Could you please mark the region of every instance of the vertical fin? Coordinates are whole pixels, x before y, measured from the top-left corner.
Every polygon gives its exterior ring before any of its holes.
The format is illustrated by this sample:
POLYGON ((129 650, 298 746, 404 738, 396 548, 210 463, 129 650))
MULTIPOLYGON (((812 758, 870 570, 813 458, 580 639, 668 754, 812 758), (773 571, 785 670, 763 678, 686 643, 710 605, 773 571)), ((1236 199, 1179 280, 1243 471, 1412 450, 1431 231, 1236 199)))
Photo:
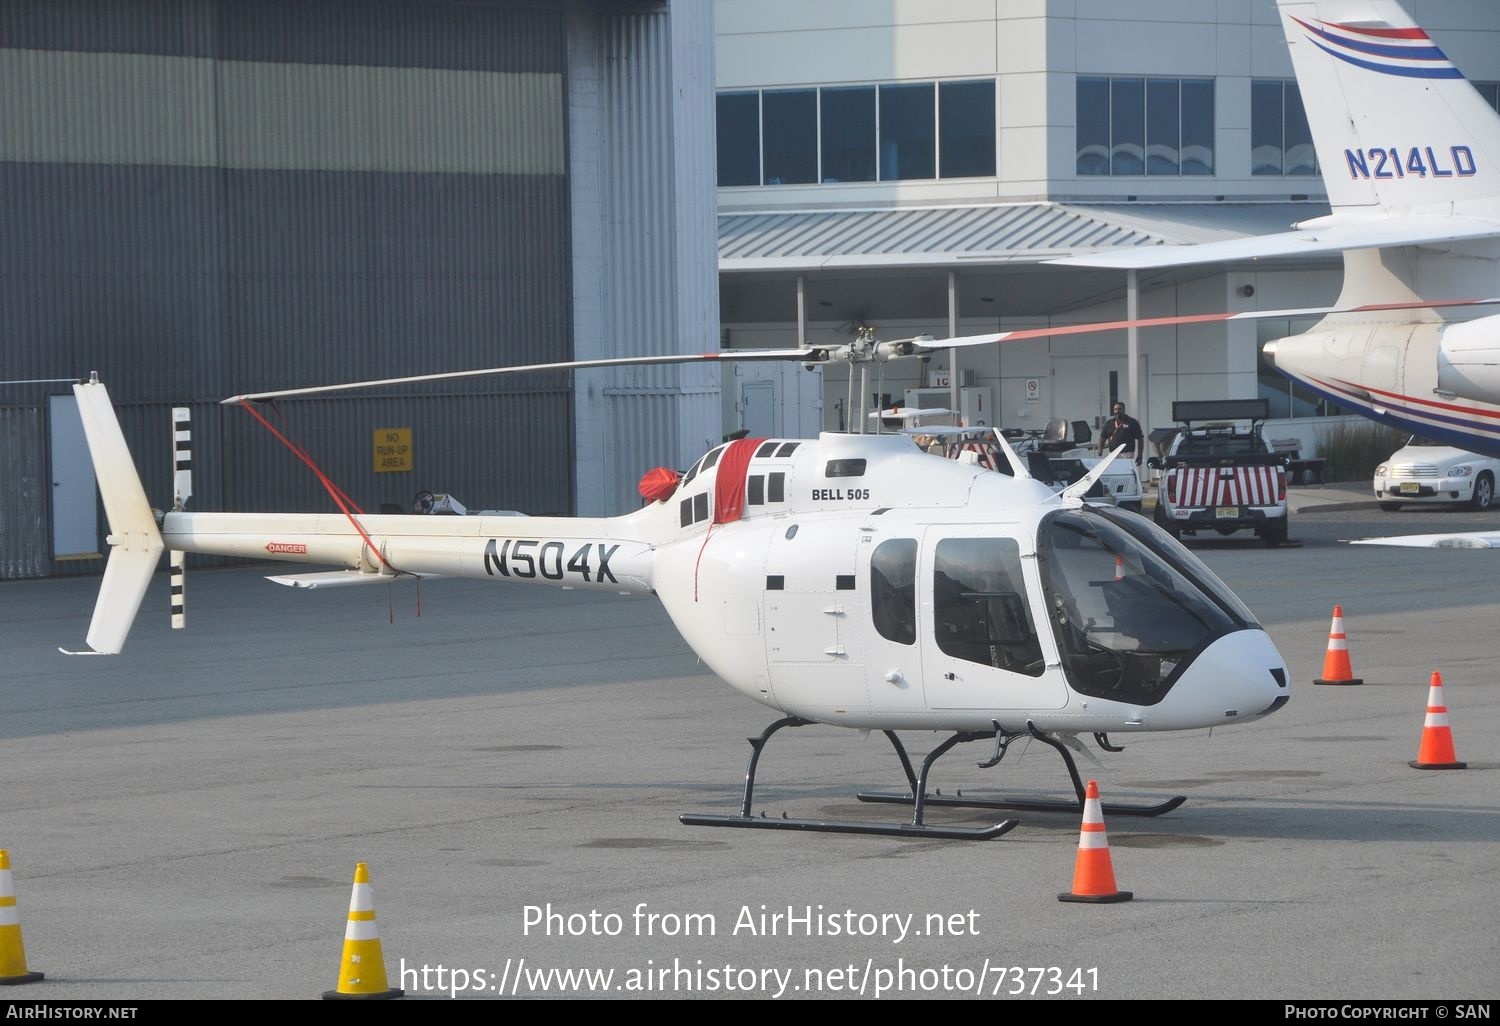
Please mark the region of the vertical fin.
POLYGON ((73 386, 110 530, 107 540, 111 548, 86 641, 95 654, 116 654, 121 650, 159 560, 164 545, 105 387, 94 374, 89 382, 73 386))
POLYGON ((1500 156, 1500 117, 1431 38, 1394 0, 1278 0, 1279 10, 1325 186, 1334 211, 1493 216, 1500 156))

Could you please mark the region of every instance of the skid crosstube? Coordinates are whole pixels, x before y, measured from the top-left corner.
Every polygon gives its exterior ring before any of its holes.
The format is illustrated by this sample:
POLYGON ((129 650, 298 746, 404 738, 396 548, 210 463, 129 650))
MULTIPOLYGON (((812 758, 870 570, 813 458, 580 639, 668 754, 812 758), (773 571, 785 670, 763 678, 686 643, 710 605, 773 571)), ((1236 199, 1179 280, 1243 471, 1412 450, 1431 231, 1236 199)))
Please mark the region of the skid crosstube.
MULTIPOLYGON (((955 796, 945 796, 940 793, 924 797, 923 804, 945 807, 1001 810, 1082 813, 1085 806, 1085 787, 1080 777, 1073 756, 1057 738, 1043 733, 1028 725, 1028 732, 1011 734, 996 728, 997 754, 987 765, 995 765, 1013 738, 1028 736, 1047 744, 1059 753, 1065 762, 1076 796, 1076 801, 1057 801, 1001 798, 989 799, 963 796, 961 791, 955 796)), ((1101 805, 1102 815, 1154 817, 1173 811, 1186 801, 1186 797, 1179 795, 1153 805, 1106 803, 1101 805)), ((915 804, 913 793, 859 792, 856 797, 863 802, 893 804, 915 804)), ((1106 736, 1096 733, 1095 739, 1104 750, 1118 752, 1120 748, 1110 745, 1106 736)))
POLYGON ((1001 836, 1018 826, 1018 820, 1009 819, 983 827, 934 826, 924 823, 925 807, 928 801, 926 783, 936 760, 957 744, 989 738, 995 735, 985 732, 959 732, 948 738, 926 756, 919 771, 915 773, 903 744, 892 730, 883 731, 895 749, 915 799, 907 799, 915 808, 909 825, 867 821, 812 820, 754 816, 752 812, 755 777, 760 757, 769 738, 782 728, 807 725, 814 722, 790 715, 774 722, 756 737, 748 738, 752 751, 747 766, 740 815, 683 813, 679 818, 684 825, 809 831, 942 839, 987 840, 1001 836))

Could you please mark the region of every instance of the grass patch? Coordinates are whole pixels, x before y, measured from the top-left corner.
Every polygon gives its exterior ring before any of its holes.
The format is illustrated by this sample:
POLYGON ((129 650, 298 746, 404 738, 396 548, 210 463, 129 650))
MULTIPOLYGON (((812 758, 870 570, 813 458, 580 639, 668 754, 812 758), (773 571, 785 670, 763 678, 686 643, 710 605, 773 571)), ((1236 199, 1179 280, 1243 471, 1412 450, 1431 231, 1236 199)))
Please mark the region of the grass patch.
POLYGON ((1369 481, 1373 476, 1376 466, 1405 444, 1410 433, 1398 429, 1371 422, 1353 424, 1336 424, 1325 434, 1319 446, 1319 456, 1324 459, 1328 481, 1369 481))

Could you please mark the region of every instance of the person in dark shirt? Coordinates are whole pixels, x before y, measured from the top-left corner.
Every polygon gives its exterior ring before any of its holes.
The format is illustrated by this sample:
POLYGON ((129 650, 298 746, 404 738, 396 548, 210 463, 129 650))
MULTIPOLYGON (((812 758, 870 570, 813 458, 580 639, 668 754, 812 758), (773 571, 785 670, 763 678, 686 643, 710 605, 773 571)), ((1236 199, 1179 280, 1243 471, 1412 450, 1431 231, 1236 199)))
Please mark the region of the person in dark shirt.
POLYGON ((1106 453, 1121 445, 1126 447, 1125 456, 1133 458, 1138 467, 1144 459, 1145 441, 1140 423, 1126 413, 1126 408, 1124 402, 1115 402, 1112 407, 1112 416, 1101 429, 1099 450, 1101 454, 1106 453))

